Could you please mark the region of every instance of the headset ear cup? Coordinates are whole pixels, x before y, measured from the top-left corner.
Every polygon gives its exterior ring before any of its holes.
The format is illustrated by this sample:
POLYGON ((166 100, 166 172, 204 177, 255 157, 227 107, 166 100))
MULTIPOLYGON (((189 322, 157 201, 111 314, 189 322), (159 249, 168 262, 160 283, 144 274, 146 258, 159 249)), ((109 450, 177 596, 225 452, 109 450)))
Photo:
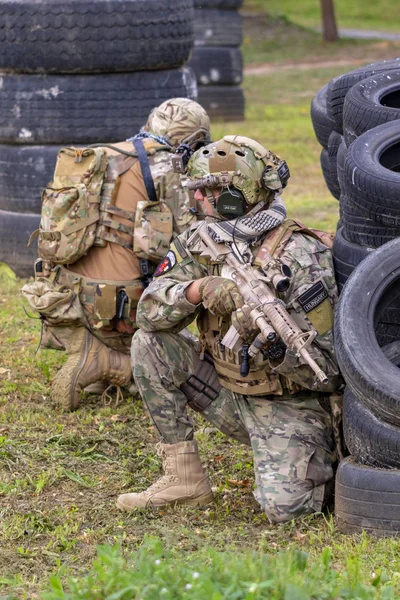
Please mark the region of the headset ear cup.
POLYGON ((269 191, 277 191, 286 187, 288 180, 290 176, 290 172, 286 161, 282 160, 278 166, 267 165, 263 171, 261 178, 261 183, 263 188, 269 191))
POLYGON ((245 198, 243 194, 240 190, 229 188, 224 188, 219 196, 217 200, 216 207, 217 212, 222 216, 230 218, 239 217, 246 213, 247 205, 245 198))

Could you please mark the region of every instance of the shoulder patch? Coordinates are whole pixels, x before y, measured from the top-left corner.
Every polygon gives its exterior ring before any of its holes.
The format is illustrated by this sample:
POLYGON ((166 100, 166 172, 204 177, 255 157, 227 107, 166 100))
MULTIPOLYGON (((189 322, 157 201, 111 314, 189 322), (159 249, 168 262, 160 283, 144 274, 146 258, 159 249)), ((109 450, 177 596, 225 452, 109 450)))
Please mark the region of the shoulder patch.
POLYGON ((297 300, 305 312, 308 313, 310 312, 318 306, 325 300, 328 298, 328 294, 322 282, 320 280, 305 292, 299 296, 297 300))
POLYGON ((165 257, 162 260, 157 267, 155 271, 153 276, 156 277, 164 274, 172 269, 175 265, 177 261, 175 253, 171 250, 169 250, 165 257))

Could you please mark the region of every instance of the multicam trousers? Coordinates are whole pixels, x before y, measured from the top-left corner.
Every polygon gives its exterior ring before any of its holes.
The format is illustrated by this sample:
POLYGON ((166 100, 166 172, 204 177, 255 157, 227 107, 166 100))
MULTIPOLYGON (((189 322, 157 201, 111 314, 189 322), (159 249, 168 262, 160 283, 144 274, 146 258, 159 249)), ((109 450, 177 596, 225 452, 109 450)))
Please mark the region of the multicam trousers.
MULTIPOLYGON (((218 395, 203 411, 203 416, 224 433, 253 448, 256 486, 255 497, 272 522, 282 522, 304 515, 321 510, 326 492, 326 487, 333 481, 333 467, 336 457, 332 435, 330 414, 320 404, 321 394, 305 391, 292 395, 262 397, 241 395, 222 388, 218 395)), ((156 428, 165 443, 171 444, 193 439, 193 423, 187 411, 188 400, 180 388, 195 370, 199 360, 195 344, 179 335, 162 332, 147 333, 139 330, 133 338, 132 347, 132 359, 133 373, 140 392, 156 428)))

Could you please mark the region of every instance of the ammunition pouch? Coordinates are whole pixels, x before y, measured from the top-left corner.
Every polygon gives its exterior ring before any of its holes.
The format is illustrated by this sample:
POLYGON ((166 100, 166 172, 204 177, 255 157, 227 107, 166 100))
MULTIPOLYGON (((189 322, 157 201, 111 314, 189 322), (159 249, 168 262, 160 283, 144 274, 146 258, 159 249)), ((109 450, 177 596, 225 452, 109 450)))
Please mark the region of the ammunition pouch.
POLYGON ((222 387, 219 381, 217 373, 214 367, 213 362, 210 356, 205 355, 203 360, 199 361, 198 365, 194 372, 185 383, 180 386, 180 388, 187 398, 189 406, 194 410, 198 412, 202 412, 210 405, 212 401, 216 399, 222 387))

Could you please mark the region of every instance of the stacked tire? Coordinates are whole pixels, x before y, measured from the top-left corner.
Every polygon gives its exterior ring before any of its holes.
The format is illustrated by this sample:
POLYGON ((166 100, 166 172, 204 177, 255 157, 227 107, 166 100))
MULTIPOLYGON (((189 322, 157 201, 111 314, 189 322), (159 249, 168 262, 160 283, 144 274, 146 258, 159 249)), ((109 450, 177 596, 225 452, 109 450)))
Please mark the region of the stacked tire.
POLYGON ((244 0, 195 0, 194 19, 194 47, 189 64, 193 69, 196 75, 198 86, 198 100, 207 111, 211 118, 231 121, 244 119, 244 94, 240 86, 243 76, 243 62, 240 48, 242 41, 242 26, 241 17, 238 10, 244 0))
POLYGON ((340 368, 347 385, 344 393, 343 412, 343 428, 346 445, 351 455, 339 464, 336 480, 335 510, 338 526, 342 531, 351 533, 363 530, 377 536, 400 536, 400 304, 400 237, 378 248, 357 266, 343 289, 335 317, 335 347, 340 368))
POLYGON ((317 93, 312 103, 311 112, 315 133, 322 146, 321 165, 328 188, 340 202, 340 222, 333 248, 336 275, 341 295, 335 319, 335 344, 339 365, 346 384, 343 402, 343 429, 345 441, 350 455, 339 464, 336 481, 335 510, 338 527, 345 532, 359 532, 365 530, 376 536, 400 534, 400 272, 400 59, 396 58, 360 68, 333 79, 317 93))
POLYGON ((391 60, 383 61, 360 68, 333 79, 316 94, 311 104, 311 115, 315 133, 323 148, 321 152, 321 167, 328 188, 335 197, 340 200, 340 221, 334 247, 334 258, 338 285, 340 290, 356 265, 376 248, 399 235, 400 227, 393 214, 397 212, 387 208, 387 195, 386 171, 395 172, 399 165, 396 148, 398 131, 392 122, 400 119, 400 57, 391 60), (375 149, 376 146, 386 149, 380 159, 375 149))
POLYGON ((135 134, 144 123, 151 109, 170 97, 188 97, 197 100, 197 85, 192 69, 183 66, 188 60, 193 44, 193 0, 48 0, 0 0, 0 262, 7 262, 19 276, 30 276, 36 253, 35 243, 27 248, 28 237, 38 227, 42 190, 51 178, 58 148, 67 145, 85 145, 102 142, 118 142, 135 134))

